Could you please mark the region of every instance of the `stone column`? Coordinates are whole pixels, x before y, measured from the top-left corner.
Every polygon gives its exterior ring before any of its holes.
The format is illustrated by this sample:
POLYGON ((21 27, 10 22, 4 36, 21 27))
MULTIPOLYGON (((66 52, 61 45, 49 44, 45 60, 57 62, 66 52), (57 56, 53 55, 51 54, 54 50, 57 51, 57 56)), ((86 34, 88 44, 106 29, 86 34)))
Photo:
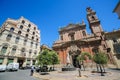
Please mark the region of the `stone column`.
POLYGON ((17 63, 18 59, 19 58, 15 57, 13 62, 17 63))
POLYGON ((3 65, 7 65, 8 59, 9 58, 5 57, 4 56, 3 65))

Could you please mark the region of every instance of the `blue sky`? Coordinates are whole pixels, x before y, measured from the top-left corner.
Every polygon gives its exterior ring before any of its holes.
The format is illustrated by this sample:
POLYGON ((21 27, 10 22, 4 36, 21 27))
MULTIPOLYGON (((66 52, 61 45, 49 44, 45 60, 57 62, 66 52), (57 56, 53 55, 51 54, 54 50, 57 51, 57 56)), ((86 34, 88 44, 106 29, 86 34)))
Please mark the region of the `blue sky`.
POLYGON ((112 29, 116 29, 120 28, 120 20, 118 20, 118 17, 116 13, 113 13, 113 10, 117 4, 119 0, 0 0, 0 25, 2 25, 4 21, 8 18, 18 19, 22 16, 23 16, 38 26, 41 32, 41 44, 45 44, 51 47, 54 41, 57 40, 59 36, 58 31, 59 28, 67 25, 70 23, 79 23, 83 20, 84 20, 86 24, 88 34, 92 32, 89 30, 89 26, 86 17, 86 8, 90 6, 91 8, 97 12, 97 15, 100 20, 101 20, 101 24, 104 30, 109 32, 110 31, 114 30, 112 29))

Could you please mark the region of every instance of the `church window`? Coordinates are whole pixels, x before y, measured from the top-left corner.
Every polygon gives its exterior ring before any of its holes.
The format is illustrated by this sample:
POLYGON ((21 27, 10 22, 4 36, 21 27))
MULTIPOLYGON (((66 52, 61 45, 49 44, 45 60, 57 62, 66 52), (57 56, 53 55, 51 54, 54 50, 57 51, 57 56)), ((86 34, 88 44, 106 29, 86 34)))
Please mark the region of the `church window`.
POLYGON ((83 36, 86 36, 86 32, 84 31, 82 31, 83 36))
POLYGON ((60 36, 61 40, 63 40, 63 35, 60 36))

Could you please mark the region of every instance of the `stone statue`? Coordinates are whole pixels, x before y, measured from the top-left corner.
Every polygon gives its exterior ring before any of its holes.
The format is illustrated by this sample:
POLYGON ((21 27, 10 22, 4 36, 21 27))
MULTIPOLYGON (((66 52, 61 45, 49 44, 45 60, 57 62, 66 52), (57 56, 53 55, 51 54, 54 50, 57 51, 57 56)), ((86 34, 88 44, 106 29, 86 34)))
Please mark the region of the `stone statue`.
POLYGON ((68 67, 71 63, 70 58, 70 57, 69 53, 67 53, 67 60, 66 61, 68 67))

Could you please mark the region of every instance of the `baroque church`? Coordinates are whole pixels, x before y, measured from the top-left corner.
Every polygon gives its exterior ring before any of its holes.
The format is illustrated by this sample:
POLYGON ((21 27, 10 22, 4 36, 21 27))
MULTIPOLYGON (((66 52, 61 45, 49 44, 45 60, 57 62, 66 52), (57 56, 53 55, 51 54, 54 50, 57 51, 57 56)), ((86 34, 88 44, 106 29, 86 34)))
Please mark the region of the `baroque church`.
MULTIPOLYGON (((65 65, 67 62, 67 56, 69 53, 70 59, 71 64, 76 67, 77 66, 76 62, 76 57, 82 53, 83 52, 88 52, 92 55, 93 55, 99 51, 105 52, 109 59, 110 64, 111 63, 115 63, 115 59, 113 55, 113 53, 111 53, 111 45, 109 45, 109 43, 112 39, 108 38, 111 37, 107 35, 111 35, 112 33, 110 34, 110 32, 108 33, 104 32, 101 25, 100 21, 97 16, 95 11, 93 10, 89 7, 86 9, 87 13, 87 18, 89 25, 89 27, 92 33, 91 34, 87 34, 86 27, 86 25, 83 20, 82 23, 78 24, 69 24, 65 27, 59 29, 59 40, 58 40, 53 43, 53 48, 52 46, 53 50, 54 50, 58 53, 60 60, 60 64, 61 64, 65 65), (107 38, 109 39, 107 41, 107 38), (104 37, 108 37, 106 38, 104 37)), ((120 42, 120 36, 119 34, 119 39, 118 39, 120 42)), ((118 29, 118 33, 120 32, 118 29)))

